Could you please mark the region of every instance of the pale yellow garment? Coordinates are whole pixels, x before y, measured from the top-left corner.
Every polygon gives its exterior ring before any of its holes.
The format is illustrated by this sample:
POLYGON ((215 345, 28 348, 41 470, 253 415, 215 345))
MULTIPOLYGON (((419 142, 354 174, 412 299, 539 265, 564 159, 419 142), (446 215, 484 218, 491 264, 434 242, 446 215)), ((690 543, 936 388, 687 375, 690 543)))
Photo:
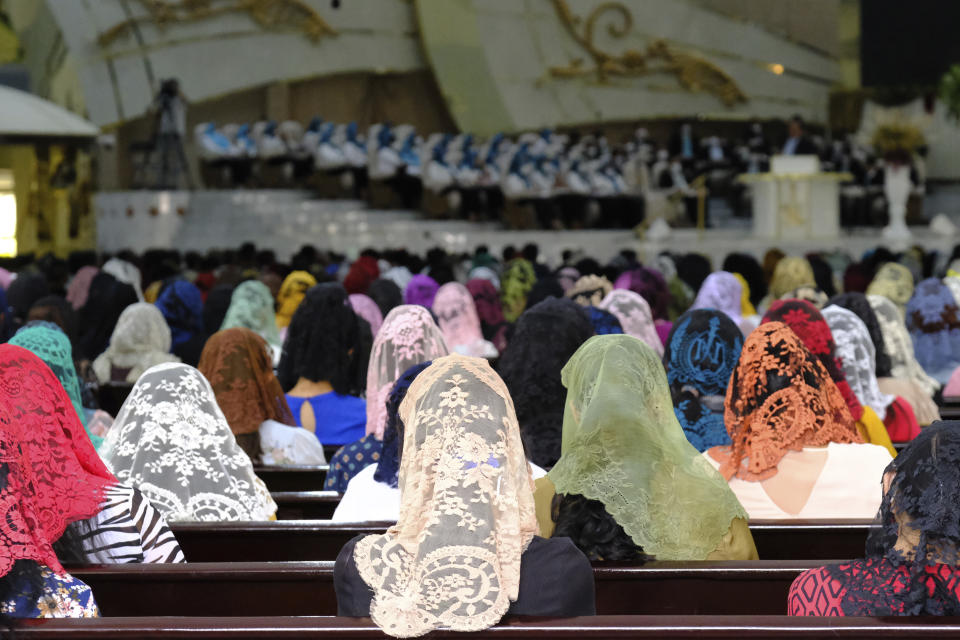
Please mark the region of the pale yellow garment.
MULTIPOLYGON (((759 560, 758 552, 747 522, 741 518, 736 518, 731 521, 730 527, 715 550, 704 559, 710 561, 735 560, 759 560)), ((534 493, 535 507, 540 536, 546 538, 552 537, 555 527, 552 511, 552 505, 555 494, 555 488, 549 477, 545 476, 536 480, 534 493)))
POLYGON ((816 287, 816 282, 812 267, 807 259, 800 257, 786 257, 777 263, 769 288, 771 299, 779 299, 784 295, 800 287, 807 286, 816 287))
POLYGON ((150 284, 144 292, 144 301, 148 303, 154 304, 158 298, 163 285, 163 281, 155 281, 150 284))
POLYGON ((868 406, 863 406, 863 413, 861 418, 856 424, 859 433, 866 443, 882 446, 887 449, 891 456, 896 457, 897 452, 893 445, 888 432, 884 424, 872 408, 868 406))
POLYGON ((738 273, 733 273, 733 274, 741 284, 741 317, 748 317, 757 315, 756 309, 750 300, 750 295, 751 293, 749 285, 743 276, 738 273))

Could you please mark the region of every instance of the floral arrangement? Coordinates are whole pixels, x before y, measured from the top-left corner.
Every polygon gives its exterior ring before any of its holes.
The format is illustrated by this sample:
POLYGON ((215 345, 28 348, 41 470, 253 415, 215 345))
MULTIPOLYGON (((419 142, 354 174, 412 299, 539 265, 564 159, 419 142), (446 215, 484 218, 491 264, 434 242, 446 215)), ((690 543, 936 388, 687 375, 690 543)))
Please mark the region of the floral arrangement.
POLYGON ((944 103, 948 110, 949 115, 956 120, 960 120, 960 64, 954 64, 946 71, 941 80, 939 90, 939 97, 944 103))
POLYGON ((872 135, 871 144, 879 152, 885 155, 896 153, 904 153, 911 154, 924 145, 925 141, 924 135, 919 128, 911 123, 892 121, 877 126, 872 135))

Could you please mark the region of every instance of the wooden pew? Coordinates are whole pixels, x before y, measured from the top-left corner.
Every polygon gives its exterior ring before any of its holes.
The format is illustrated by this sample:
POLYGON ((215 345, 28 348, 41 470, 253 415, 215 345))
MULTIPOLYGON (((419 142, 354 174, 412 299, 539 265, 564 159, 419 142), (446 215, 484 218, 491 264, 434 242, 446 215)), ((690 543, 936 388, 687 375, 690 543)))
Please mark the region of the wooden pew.
MULTIPOLYGON (((332 562, 263 563, 240 562, 236 563, 198 563, 163 565, 101 565, 67 569, 91 587, 104 616, 263 616, 336 615, 332 562)), ((791 582, 804 570, 821 565, 822 561, 760 561, 756 562, 702 562, 698 563, 656 562, 640 567, 598 566, 594 568, 598 615, 662 614, 677 615, 780 615, 786 613, 786 599, 791 582)))
POLYGON ((333 491, 284 491, 270 493, 278 507, 277 520, 330 520, 340 500, 340 493, 333 491))
POLYGON ((324 490, 324 483, 328 469, 327 465, 301 465, 297 466, 260 466, 254 467, 255 474, 262 479, 271 492, 285 492, 320 491, 324 490))
MULTIPOLYGON (((546 638, 610 640, 629 638, 746 638, 752 640, 829 637, 847 640, 900 637, 946 638, 960 636, 960 618, 822 618, 754 615, 750 616, 676 616, 632 615, 628 616, 602 616, 560 619, 507 618, 491 629, 468 636, 453 631, 434 631, 430 638, 494 638, 498 640, 541 640, 546 638)), ((84 640, 107 637, 117 640, 166 637, 239 639, 282 638, 296 640, 311 638, 387 638, 369 619, 325 617, 199 617, 193 618, 134 617, 124 618, 23 620, 16 629, 16 637, 31 640, 84 640)))
MULTIPOLYGON (((284 520, 277 522, 172 523, 171 527, 189 562, 333 561, 346 542, 355 536, 384 532, 391 523, 334 523, 326 521, 284 520)), ((752 521, 750 525, 761 560, 815 560, 859 557, 863 555, 871 521, 847 520, 843 521, 752 521)))

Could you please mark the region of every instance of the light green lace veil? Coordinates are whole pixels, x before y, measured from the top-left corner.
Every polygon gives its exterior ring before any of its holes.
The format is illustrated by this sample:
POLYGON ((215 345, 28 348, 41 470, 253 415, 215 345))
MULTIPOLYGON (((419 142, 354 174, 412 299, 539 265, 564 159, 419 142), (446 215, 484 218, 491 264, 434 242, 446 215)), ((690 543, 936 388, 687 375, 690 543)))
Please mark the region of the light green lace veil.
POLYGON ((220 330, 239 327, 249 329, 257 333, 266 340, 269 344, 278 346, 282 344, 276 324, 275 306, 273 297, 268 287, 263 283, 257 280, 249 280, 239 285, 234 291, 231 301, 220 330))
POLYGON ((72 356, 72 346, 68 337, 55 325, 37 322, 30 324, 19 330, 9 343, 29 350, 43 361, 53 372, 61 383, 95 448, 99 448, 103 441, 101 437, 93 434, 87 428, 86 413, 82 405, 81 387, 72 356))
POLYGON ((548 475, 559 494, 576 494, 602 502, 609 513, 644 551, 660 560, 703 560, 720 545, 733 519, 749 517, 723 478, 687 440, 675 415, 664 369, 654 350, 640 340, 627 335, 604 335, 591 338, 581 346, 562 370, 562 381, 568 391, 563 425, 561 458, 548 475))

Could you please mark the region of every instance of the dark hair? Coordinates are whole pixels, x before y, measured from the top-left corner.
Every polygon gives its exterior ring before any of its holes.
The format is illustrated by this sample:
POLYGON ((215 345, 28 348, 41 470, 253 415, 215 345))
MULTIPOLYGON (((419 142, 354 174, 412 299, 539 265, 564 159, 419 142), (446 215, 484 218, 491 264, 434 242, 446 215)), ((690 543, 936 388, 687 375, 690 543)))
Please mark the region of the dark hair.
POLYGON ((586 498, 578 494, 559 494, 554 497, 552 504, 552 517, 556 524, 553 537, 566 536, 592 561, 610 561, 642 564, 652 559, 632 539, 608 512, 602 502, 586 498))
POLYGON ((328 381, 338 394, 357 394, 361 391, 356 387, 356 362, 358 346, 358 326, 357 317, 349 305, 346 291, 339 283, 323 283, 310 288, 292 318, 284 344, 277 372, 277 376, 284 390, 289 391, 301 377, 313 381, 328 381))

